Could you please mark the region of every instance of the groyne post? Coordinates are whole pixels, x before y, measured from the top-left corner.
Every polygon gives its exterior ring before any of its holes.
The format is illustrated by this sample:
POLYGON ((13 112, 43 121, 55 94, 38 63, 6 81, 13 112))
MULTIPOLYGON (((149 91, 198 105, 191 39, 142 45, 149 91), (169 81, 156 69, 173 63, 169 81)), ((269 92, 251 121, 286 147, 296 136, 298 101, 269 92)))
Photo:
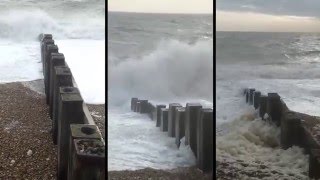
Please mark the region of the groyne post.
POLYGON ((103 145, 100 141, 102 137, 98 132, 98 128, 96 125, 80 124, 71 124, 70 127, 69 153, 68 168, 68 180, 89 179, 100 179, 103 171, 105 167, 105 162, 104 164, 105 157, 104 155, 105 149, 103 145), (77 140, 82 140, 87 143, 83 143, 82 145, 76 144, 77 140), (92 140, 98 140, 96 141, 90 141, 92 140), (78 149, 75 147, 78 145, 78 149))
POLYGON ((291 111, 287 111, 288 112, 285 112, 283 118, 282 116, 281 129, 281 137, 280 139, 282 148, 285 149, 286 149, 294 145, 298 146, 303 147, 302 143, 303 141, 303 137, 301 125, 301 120, 297 115, 296 113, 291 111))
POLYGON ((162 108, 166 108, 166 105, 156 105, 156 127, 160 127, 161 123, 161 110, 162 108))
POLYGON ((50 70, 49 67, 49 62, 51 59, 51 53, 58 53, 58 46, 53 44, 49 44, 48 46, 47 44, 46 56, 44 60, 45 60, 44 65, 45 69, 44 67, 44 78, 45 90, 46 98, 46 102, 49 106, 49 88, 50 90, 49 83, 50 70))
POLYGON ((56 66, 55 68, 54 66, 53 81, 53 100, 52 107, 53 105, 52 112, 52 131, 53 143, 56 144, 57 144, 56 138, 57 136, 57 129, 59 109, 59 100, 60 96, 59 92, 59 88, 64 86, 67 87, 72 87, 73 85, 71 72, 69 68, 65 66, 56 66))
POLYGON ((264 95, 261 95, 259 99, 259 115, 264 121, 264 116, 266 112, 267 108, 267 101, 268 97, 264 95))
POLYGON ((255 90, 256 89, 252 88, 250 89, 249 90, 249 105, 253 105, 253 98, 255 90))
POLYGON ((197 155, 197 126, 199 121, 201 109, 202 109, 202 105, 198 103, 187 103, 186 106, 186 120, 185 139, 185 144, 190 146, 195 155, 196 157, 197 155))
POLYGON ((198 126, 197 127, 197 164, 198 168, 205 172, 207 172, 213 169, 213 109, 207 108, 201 110, 201 115, 198 126))
POLYGON ((281 122, 282 108, 282 104, 280 98, 280 96, 276 93, 268 93, 267 108, 267 113, 270 115, 272 120, 275 124, 279 126, 281 122))
POLYGON ((175 112, 178 107, 182 107, 181 104, 177 103, 171 103, 169 104, 168 121, 168 136, 171 137, 175 137, 175 124, 176 126, 175 120, 176 112, 175 112))
POLYGON ((308 173, 310 178, 319 179, 320 177, 320 170, 319 172, 320 166, 320 150, 318 149, 311 149, 311 152, 309 158, 309 171, 308 173))
POLYGON ((136 102, 138 101, 138 98, 131 98, 131 111, 134 111, 135 109, 136 102))
POLYGON ((144 114, 149 112, 148 100, 139 100, 140 104, 140 108, 138 112, 144 114))
POLYGON ((160 130, 164 132, 168 131, 168 108, 161 108, 161 119, 160 130))
POLYGON ((261 97, 261 92, 259 91, 255 91, 253 97, 254 95, 253 100, 253 104, 255 109, 258 109, 259 105, 260 95, 261 97))
MULTIPOLYGON (((58 96, 61 96, 61 94, 80 94, 80 92, 78 88, 70 86, 70 87, 65 86, 63 87, 59 87, 59 91, 58 96)), ((58 118, 54 118, 56 119, 52 119, 52 137, 54 144, 57 144, 58 132, 58 118)), ((60 112, 58 110, 56 117, 58 117, 60 112)), ((57 103, 57 108, 59 105, 59 100, 57 100, 58 104, 57 103)))
POLYGON ((178 148, 180 147, 180 145, 181 141, 180 143, 181 137, 182 139, 185 135, 185 108, 183 107, 178 107, 177 109, 176 107, 175 114, 176 112, 175 119, 175 124, 176 122, 175 129, 176 127, 175 134, 175 142, 178 148))
POLYGON ((69 155, 68 153, 69 151, 70 125, 71 124, 83 124, 84 122, 84 115, 82 105, 83 107, 83 100, 80 94, 61 94, 60 97, 59 107, 58 128, 58 179, 67 179, 67 171, 69 155))
POLYGON ((50 68, 49 85, 49 113, 51 120, 53 117, 53 104, 54 84, 53 80, 55 75, 54 71, 56 66, 65 66, 65 59, 63 54, 59 53, 52 53, 51 56, 51 60, 49 64, 50 68))

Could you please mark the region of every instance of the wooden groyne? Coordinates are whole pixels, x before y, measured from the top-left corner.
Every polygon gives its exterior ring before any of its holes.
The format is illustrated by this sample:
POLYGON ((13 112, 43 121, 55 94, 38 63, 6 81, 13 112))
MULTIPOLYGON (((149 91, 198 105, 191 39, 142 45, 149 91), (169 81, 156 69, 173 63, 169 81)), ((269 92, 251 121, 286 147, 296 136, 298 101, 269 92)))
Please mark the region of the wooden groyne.
POLYGON ((289 109, 285 103, 277 93, 268 93, 267 95, 263 95, 255 89, 251 88, 246 88, 243 92, 244 95, 248 104, 252 105, 259 111, 259 115, 262 120, 269 120, 281 128, 281 133, 280 140, 281 148, 286 149, 293 146, 298 146, 305 149, 305 153, 309 154, 309 167, 308 174, 310 178, 314 178, 319 179, 320 177, 320 117, 307 115, 307 114, 296 112, 289 109))
POLYGON ((66 179, 71 180, 104 179, 105 177, 105 143, 100 131, 94 122, 89 112, 87 107, 82 98, 79 90, 75 85, 75 81, 71 71, 65 60, 64 56, 59 50, 53 39, 51 34, 41 34, 39 37, 41 49, 41 59, 43 67, 44 83, 45 86, 46 102, 49 106, 49 114, 52 121, 52 140, 58 147, 57 179, 62 180, 66 179))
POLYGON ((146 100, 135 98, 131 98, 131 110, 135 112, 143 114, 147 114, 151 119, 155 121, 155 126, 160 128, 160 130, 164 132, 168 132, 168 137, 175 138, 175 142, 178 149, 181 143, 184 143, 185 145, 189 145, 195 156, 197 160, 197 167, 204 172, 213 172, 213 121, 213 108, 203 108, 201 104, 197 103, 187 103, 185 107, 178 103, 170 103, 168 106, 163 104, 154 105, 146 100), (185 141, 181 142, 182 137, 185 137, 185 141))

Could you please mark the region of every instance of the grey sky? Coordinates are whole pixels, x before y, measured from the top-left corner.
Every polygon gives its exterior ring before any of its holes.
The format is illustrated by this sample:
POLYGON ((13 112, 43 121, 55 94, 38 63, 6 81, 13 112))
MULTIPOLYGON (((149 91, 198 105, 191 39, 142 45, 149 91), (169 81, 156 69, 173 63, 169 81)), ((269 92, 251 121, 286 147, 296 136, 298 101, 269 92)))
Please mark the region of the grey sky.
POLYGON ((216 8, 217 16, 217 31, 273 31, 296 32, 320 32, 320 0, 217 0, 217 10, 216 8))
POLYGON ((232 11, 240 11, 244 12, 249 11, 267 14, 279 15, 302 16, 320 17, 320 0, 217 0, 216 6, 218 10, 232 11))
POLYGON ((134 12, 138 12, 159 13, 213 13, 213 0, 108 0, 108 11, 115 11, 134 12))

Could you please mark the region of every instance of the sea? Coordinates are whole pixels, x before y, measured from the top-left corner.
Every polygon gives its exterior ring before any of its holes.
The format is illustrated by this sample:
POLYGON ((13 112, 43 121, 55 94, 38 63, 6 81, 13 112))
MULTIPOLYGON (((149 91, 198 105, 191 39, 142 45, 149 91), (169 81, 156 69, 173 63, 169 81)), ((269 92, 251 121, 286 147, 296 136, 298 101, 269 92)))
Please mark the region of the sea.
POLYGON ((105 65, 106 61, 105 52, 105 0, 0 0, 0 83, 28 81, 43 79, 42 68, 40 56, 40 43, 38 39, 39 34, 43 33, 52 34, 60 53, 63 53, 70 68, 83 98, 86 103, 93 104, 105 104, 105 65))
POLYGON ((296 111, 312 115, 319 116, 320 98, 320 34, 314 33, 285 33, 263 32, 216 32, 216 39, 216 149, 217 167, 222 174, 226 174, 237 179, 308 179, 308 155, 304 154, 301 148, 294 146, 286 150, 280 149, 280 129, 272 124, 262 121, 258 118, 254 118, 257 112, 250 106, 246 104, 243 95, 243 88, 254 88, 265 94, 272 92, 278 93, 290 109, 296 111))
POLYGON ((146 168, 169 169, 180 167, 186 167, 195 165, 195 158, 189 147, 183 145, 178 149, 174 142, 174 138, 168 137, 167 132, 162 132, 156 126, 156 122, 149 119, 146 115, 130 112, 130 103, 132 96, 141 99, 146 99, 155 104, 163 103, 167 105, 171 103, 180 103, 183 107, 188 102, 199 102, 205 107, 213 107, 213 15, 197 14, 157 14, 135 13, 108 12, 108 137, 108 170, 134 170, 146 168))

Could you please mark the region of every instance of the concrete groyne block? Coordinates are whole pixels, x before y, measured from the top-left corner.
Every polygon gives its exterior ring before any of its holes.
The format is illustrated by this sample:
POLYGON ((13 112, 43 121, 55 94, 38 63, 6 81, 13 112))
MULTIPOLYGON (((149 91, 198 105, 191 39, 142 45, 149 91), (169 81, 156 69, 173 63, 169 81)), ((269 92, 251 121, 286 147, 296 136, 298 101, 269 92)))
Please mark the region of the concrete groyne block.
POLYGON ((70 137, 70 124, 82 124, 84 123, 83 100, 80 94, 75 94, 71 93, 73 94, 61 94, 59 100, 59 106, 58 129, 58 178, 56 179, 67 179, 67 173, 69 154, 69 147, 70 141, 69 143, 70 137))
POLYGON ((290 111, 286 111, 288 112, 285 112, 281 122, 281 136, 280 140, 282 148, 285 149, 286 149, 294 145, 297 146, 303 147, 303 138, 301 121, 300 117, 294 112, 290 111))
POLYGON ((255 109, 258 109, 259 105, 260 95, 261 97, 261 92, 259 91, 255 91, 253 97, 253 104, 255 109))
MULTIPOLYGON (((58 114, 60 113, 58 108, 57 108, 58 111, 56 113, 55 118, 53 118, 52 121, 52 135, 53 143, 56 144, 57 144, 58 132, 58 118, 56 118, 56 117, 60 116, 58 114)), ((65 87, 59 87, 59 90, 58 97, 62 96, 60 95, 62 94, 80 94, 80 92, 78 88, 70 86, 69 87, 63 86, 65 87)), ((59 100, 57 100, 58 104, 55 106, 57 107, 59 106, 59 100)))
POLYGON ((267 111, 267 103, 268 97, 264 95, 261 95, 259 99, 259 115, 264 121, 264 116, 267 111))
POLYGON ((267 112, 271 118, 274 123, 279 126, 281 123, 282 110, 282 106, 281 102, 280 97, 277 93, 268 93, 267 108, 267 112))
POLYGON ((105 164, 105 147, 103 143, 100 139, 74 139, 71 143, 71 148, 70 152, 71 156, 69 160, 68 175, 68 180, 90 180, 88 179, 97 180, 104 178, 105 164))
POLYGON ((166 105, 156 105, 156 127, 160 127, 161 123, 161 110, 162 108, 166 108, 166 105))
POLYGON ((168 108, 161 108, 161 117, 160 130, 164 132, 168 131, 168 108))
POLYGON ((176 123, 175 122, 176 110, 178 107, 182 107, 181 104, 177 103, 171 103, 169 104, 168 121, 168 136, 171 137, 175 137, 175 127, 176 123))
POLYGON ((183 107, 177 107, 175 113, 176 113, 175 118, 175 124, 176 122, 175 129, 175 142, 178 148, 180 147, 180 145, 181 141, 180 141, 185 135, 185 108, 183 107))
POLYGON ((204 172, 212 171, 213 167, 213 116, 213 109, 209 108, 206 108, 201 110, 201 115, 198 126, 197 127, 197 164, 198 168, 204 172))
POLYGON ((310 155, 309 158, 309 171, 308 173, 310 178, 317 179, 319 179, 320 177, 320 170, 319 172, 320 166, 320 150, 318 149, 311 149, 310 155))
POLYGON ((49 68, 49 61, 51 61, 51 53, 58 53, 58 46, 52 44, 48 44, 50 45, 47 45, 46 54, 46 56, 44 60, 44 81, 45 89, 46 99, 46 103, 49 104, 49 73, 50 75, 49 68))
POLYGON ((138 100, 138 98, 131 98, 131 111, 134 111, 135 109, 136 103, 138 100))
POLYGON ((190 146, 196 157, 197 155, 197 126, 199 122, 202 105, 199 103, 187 103, 186 106, 186 124, 185 129, 185 144, 190 146))
POLYGON ((49 82, 48 86, 49 94, 48 96, 49 100, 49 113, 51 120, 53 117, 53 96, 54 86, 53 82, 54 76, 54 68, 57 66, 64 66, 65 64, 65 59, 63 54, 61 53, 52 53, 51 56, 51 60, 49 64, 49 68, 50 70, 48 76, 49 74, 49 82))

